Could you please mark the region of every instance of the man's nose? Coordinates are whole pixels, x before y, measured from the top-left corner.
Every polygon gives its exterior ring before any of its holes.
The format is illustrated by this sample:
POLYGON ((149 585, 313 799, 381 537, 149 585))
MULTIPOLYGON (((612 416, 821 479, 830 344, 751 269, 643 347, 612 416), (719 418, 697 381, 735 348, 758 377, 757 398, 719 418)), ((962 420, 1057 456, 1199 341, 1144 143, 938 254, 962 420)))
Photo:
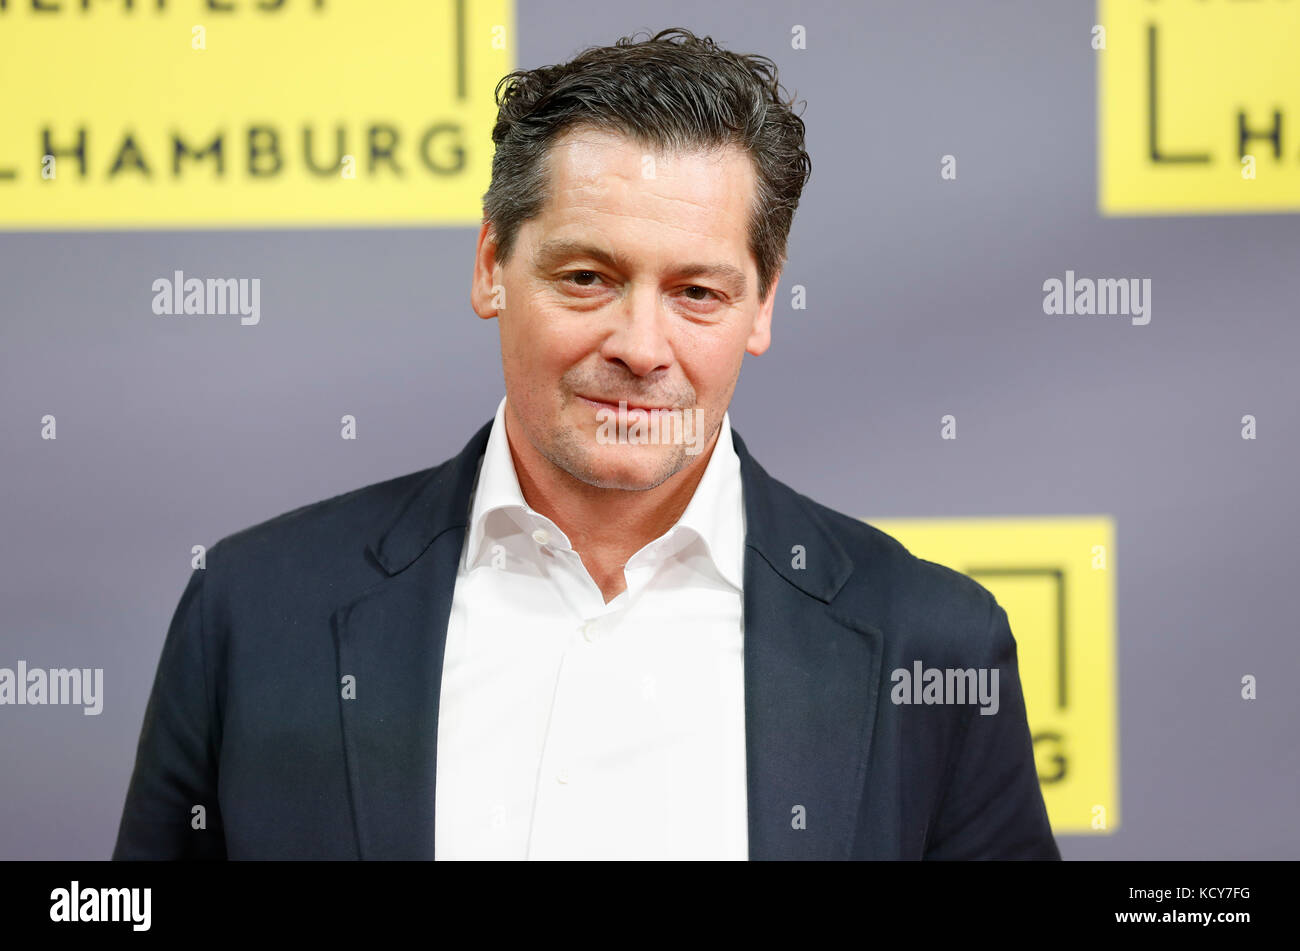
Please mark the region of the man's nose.
POLYGON ((671 366, 673 358, 668 332, 671 316, 661 300, 658 290, 652 287, 634 287, 616 311, 614 330, 607 336, 602 347, 602 354, 608 359, 622 361, 636 376, 645 376, 657 370, 671 366))

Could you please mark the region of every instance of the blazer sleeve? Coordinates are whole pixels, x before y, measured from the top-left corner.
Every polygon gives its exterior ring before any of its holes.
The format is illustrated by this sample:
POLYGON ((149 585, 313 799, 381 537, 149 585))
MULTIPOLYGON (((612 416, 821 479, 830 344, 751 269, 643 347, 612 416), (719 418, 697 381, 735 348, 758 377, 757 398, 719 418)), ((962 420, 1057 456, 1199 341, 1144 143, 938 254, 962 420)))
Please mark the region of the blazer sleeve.
POLYGON ((990 596, 988 652, 982 665, 998 672, 998 709, 994 715, 981 714, 979 705, 962 705, 966 720, 949 763, 947 778, 927 839, 924 858, 942 860, 1003 859, 1060 860, 1060 852, 1052 834, 1039 783, 1018 669, 1016 644, 1004 609, 990 596))
POLYGON ((195 569, 181 597, 167 633, 145 715, 112 859, 117 860, 226 859, 223 829, 217 800, 218 752, 211 646, 205 639, 205 587, 209 569, 195 569))

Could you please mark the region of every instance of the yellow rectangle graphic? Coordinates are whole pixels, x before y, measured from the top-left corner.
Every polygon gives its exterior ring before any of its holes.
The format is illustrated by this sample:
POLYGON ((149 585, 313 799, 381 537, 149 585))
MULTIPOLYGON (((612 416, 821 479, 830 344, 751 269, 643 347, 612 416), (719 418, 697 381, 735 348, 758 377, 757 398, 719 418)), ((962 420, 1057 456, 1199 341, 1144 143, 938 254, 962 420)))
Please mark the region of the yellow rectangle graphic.
POLYGON ((211 5, 200 0, 15 3, 0 3, 0 85, 6 100, 0 115, 0 229, 478 224, 490 176, 496 83, 514 67, 514 0, 236 0, 211 5))
POLYGON ((987 587, 1006 611, 1017 646, 1018 660, 1039 778, 1054 833, 1107 834, 1119 826, 1114 533, 1110 517, 1051 517, 1047 518, 893 519, 869 520, 872 525, 894 537, 917 556, 955 569, 987 587))
POLYGON ((1293 0, 1099 0, 1093 45, 1098 67, 1098 145, 1099 203, 1102 214, 1119 215, 1300 211, 1300 3, 1293 0))

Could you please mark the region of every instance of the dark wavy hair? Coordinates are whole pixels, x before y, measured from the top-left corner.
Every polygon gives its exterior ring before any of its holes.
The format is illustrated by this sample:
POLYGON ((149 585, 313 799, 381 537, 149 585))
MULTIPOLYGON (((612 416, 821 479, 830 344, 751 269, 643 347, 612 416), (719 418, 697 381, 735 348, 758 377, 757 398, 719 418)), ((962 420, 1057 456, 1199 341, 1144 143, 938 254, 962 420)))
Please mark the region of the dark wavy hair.
POLYGON ((557 135, 582 124, 624 136, 645 148, 707 150, 734 144, 750 153, 756 173, 756 197, 749 219, 749 248, 757 264, 760 300, 764 298, 786 259, 787 238, 803 188, 811 172, 811 161, 804 149, 804 125, 778 81, 775 64, 764 56, 735 54, 682 28, 671 28, 643 41, 627 35, 611 46, 588 48, 567 63, 509 73, 496 86, 497 119, 491 136, 496 145, 490 186, 484 197, 484 216, 496 241, 498 261, 508 262, 521 223, 539 213, 548 197, 544 160, 557 135))

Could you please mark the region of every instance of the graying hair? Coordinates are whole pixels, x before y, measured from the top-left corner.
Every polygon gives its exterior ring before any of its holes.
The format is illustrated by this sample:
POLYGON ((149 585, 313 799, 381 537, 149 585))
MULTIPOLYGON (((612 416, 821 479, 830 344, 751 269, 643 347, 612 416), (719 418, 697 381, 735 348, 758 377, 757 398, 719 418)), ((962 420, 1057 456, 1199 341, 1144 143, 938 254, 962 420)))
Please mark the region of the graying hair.
POLYGON ((708 151, 734 144, 750 154, 756 173, 755 201, 749 216, 749 248, 757 264, 759 300, 764 299, 786 259, 788 234, 803 188, 811 174, 811 161, 804 148, 804 125, 778 81, 775 64, 764 56, 735 54, 682 28, 671 28, 641 42, 628 35, 611 46, 588 48, 567 63, 509 73, 496 86, 497 119, 491 136, 496 145, 490 186, 484 197, 484 216, 496 241, 498 262, 508 263, 522 222, 540 213, 548 197, 545 160, 550 145, 564 131, 583 125, 628 137, 643 148, 708 151))

